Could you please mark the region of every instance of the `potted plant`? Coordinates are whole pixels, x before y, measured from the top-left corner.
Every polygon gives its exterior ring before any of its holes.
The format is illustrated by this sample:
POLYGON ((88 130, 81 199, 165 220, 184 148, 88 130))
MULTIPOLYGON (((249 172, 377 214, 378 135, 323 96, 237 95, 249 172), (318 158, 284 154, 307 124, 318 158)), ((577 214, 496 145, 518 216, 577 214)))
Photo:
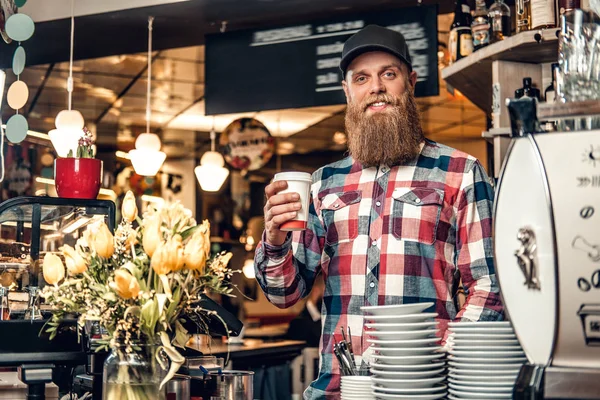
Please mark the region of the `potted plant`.
POLYGON ((71 149, 65 158, 56 158, 54 166, 55 183, 57 192, 59 197, 66 198, 95 199, 98 195, 100 189, 103 172, 103 165, 102 161, 94 158, 93 145, 93 138, 91 133, 88 129, 84 127, 82 136, 79 140, 75 155, 71 149))
POLYGON ((104 365, 103 400, 164 400, 163 387, 185 360, 174 347, 184 348, 191 335, 184 326, 184 319, 192 320, 200 333, 210 333, 205 321, 213 316, 215 312, 203 307, 202 296, 208 292, 231 295, 233 288, 231 282, 232 270, 227 267, 233 253, 220 253, 210 256, 210 226, 208 220, 198 225, 190 212, 179 203, 164 204, 157 208, 150 206, 141 219, 137 217, 138 212, 134 195, 128 191, 122 205, 122 219, 113 236, 103 221, 90 224, 74 248, 65 244, 61 249, 65 264, 58 255, 49 252, 43 259, 43 276, 48 285, 42 290, 42 296, 55 310, 46 328, 53 338, 56 334, 64 317, 74 314, 78 315, 80 326, 95 320, 105 331, 104 346, 111 352, 104 365), (132 226, 136 220, 138 227, 132 226))

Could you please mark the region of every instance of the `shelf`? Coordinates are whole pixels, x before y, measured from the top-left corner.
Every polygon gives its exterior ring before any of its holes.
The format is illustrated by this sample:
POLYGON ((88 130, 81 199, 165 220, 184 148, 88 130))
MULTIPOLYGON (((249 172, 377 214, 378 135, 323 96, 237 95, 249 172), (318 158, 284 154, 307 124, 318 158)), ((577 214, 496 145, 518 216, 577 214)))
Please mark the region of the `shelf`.
POLYGON ((549 120, 553 120, 575 118, 582 118, 600 115, 600 100, 589 100, 587 101, 565 103, 542 103, 538 105, 537 112, 537 117, 539 121, 549 120))
POLYGON ((442 77, 446 82, 459 91, 473 103, 487 113, 491 113, 492 105, 492 63, 497 60, 536 64, 551 62, 556 62, 558 58, 558 40, 557 36, 558 28, 540 31, 528 31, 517 34, 502 41, 483 48, 447 67, 442 70, 442 77), (536 41, 536 34, 541 34, 541 42, 536 41))

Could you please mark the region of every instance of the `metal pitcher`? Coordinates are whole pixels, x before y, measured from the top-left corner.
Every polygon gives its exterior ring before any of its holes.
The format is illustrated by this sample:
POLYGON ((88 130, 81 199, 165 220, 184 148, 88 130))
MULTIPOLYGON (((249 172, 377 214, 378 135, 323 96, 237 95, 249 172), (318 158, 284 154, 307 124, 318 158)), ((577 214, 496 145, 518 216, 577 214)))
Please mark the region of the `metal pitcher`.
POLYGON ((224 371, 220 373, 216 372, 212 372, 209 374, 217 383, 217 393, 209 398, 212 400, 253 400, 253 384, 254 372, 248 371, 233 371, 224 371))

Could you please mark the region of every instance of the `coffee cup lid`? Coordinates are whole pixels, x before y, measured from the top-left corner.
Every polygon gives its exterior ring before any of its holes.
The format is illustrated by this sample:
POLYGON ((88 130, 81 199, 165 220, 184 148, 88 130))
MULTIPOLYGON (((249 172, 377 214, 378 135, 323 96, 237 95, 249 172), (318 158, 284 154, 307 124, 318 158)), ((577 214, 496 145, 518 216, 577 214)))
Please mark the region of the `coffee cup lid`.
POLYGON ((293 171, 289 172, 283 172, 275 174, 274 179, 274 181, 306 181, 310 182, 312 181, 311 174, 303 172, 293 171))

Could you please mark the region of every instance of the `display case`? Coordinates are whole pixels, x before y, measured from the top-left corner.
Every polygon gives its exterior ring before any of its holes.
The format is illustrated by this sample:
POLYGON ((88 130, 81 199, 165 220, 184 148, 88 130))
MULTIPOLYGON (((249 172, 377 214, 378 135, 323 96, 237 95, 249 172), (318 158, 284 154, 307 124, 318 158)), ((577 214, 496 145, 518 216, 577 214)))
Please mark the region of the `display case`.
POLYGON ((0 319, 38 319, 44 311, 44 304, 38 306, 38 292, 45 284, 42 273, 42 262, 46 253, 55 253, 62 257, 59 249, 64 245, 75 246, 76 242, 88 225, 100 220, 105 221, 112 233, 115 223, 115 205, 112 201, 100 200, 68 199, 44 197, 18 197, 0 204, 0 299, 4 307, 0 319), (2 294, 7 294, 7 298, 2 299, 2 294))

